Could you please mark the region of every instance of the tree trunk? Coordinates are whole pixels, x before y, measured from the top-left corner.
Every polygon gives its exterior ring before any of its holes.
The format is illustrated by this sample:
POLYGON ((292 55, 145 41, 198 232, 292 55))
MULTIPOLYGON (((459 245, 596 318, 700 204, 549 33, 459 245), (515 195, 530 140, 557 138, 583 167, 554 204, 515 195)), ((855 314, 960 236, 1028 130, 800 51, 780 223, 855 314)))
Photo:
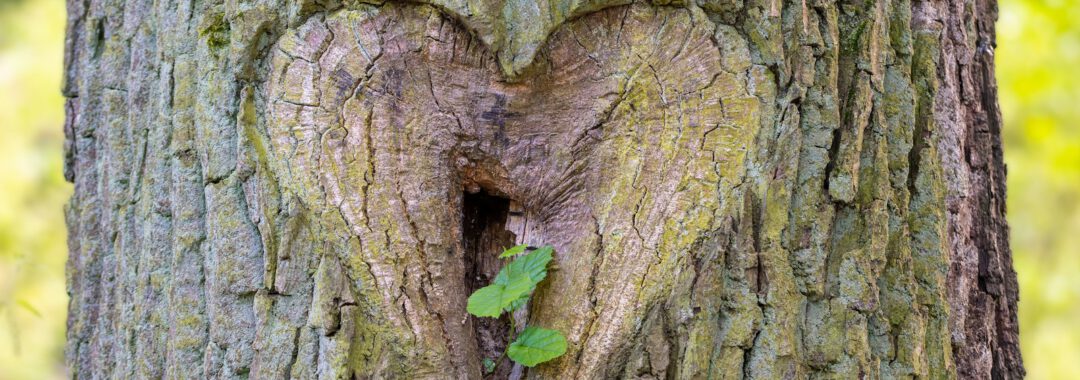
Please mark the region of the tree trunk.
POLYGON ((1021 378, 1016 316, 1017 289, 1004 218, 1004 172, 992 56, 997 5, 992 1, 653 0, 424 0, 419 2, 309 0, 68 0, 66 176, 77 188, 68 208, 70 308, 66 356, 72 377, 89 378, 482 378, 482 358, 501 360, 491 378, 1021 378), (499 357, 512 333, 506 320, 474 318, 465 312, 466 297, 499 271, 499 248, 520 243, 555 246, 554 267, 523 312, 527 324, 560 330, 570 343, 566 355, 528 370, 499 357))

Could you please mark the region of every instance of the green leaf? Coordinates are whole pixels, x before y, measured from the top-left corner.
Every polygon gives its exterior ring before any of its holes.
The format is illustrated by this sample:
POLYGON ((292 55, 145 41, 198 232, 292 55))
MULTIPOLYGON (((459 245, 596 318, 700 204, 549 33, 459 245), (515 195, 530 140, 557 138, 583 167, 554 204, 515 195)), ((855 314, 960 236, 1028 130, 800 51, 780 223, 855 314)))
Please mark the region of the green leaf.
POLYGON ((547 272, 547 265, 552 259, 552 254, 553 250, 549 245, 533 251, 523 256, 518 257, 508 265, 501 270, 496 277, 495 284, 506 281, 517 276, 527 276, 534 286, 546 278, 547 272))
POLYGON ((500 254, 499 258, 506 258, 518 255, 525 252, 525 251, 528 246, 527 244, 518 245, 513 247, 506 250, 501 254, 500 254))
POLYGON ((528 295, 536 286, 527 277, 519 276, 502 283, 496 283, 480 289, 475 292, 468 298, 467 307, 467 311, 475 316, 496 318, 500 316, 503 310, 509 306, 515 301, 528 295))
POLYGON ((514 361, 528 367, 532 367, 538 364, 557 358, 565 353, 567 346, 566 339, 560 332, 553 330, 534 327, 527 327, 507 349, 507 355, 514 361))
POLYGON ((518 256, 510 263, 502 268, 496 276, 492 285, 479 289, 469 297, 467 308, 468 312, 476 316, 497 318, 504 311, 514 311, 526 303, 528 296, 535 288, 537 284, 546 278, 548 264, 552 259, 553 248, 548 245, 522 256, 518 256))
POLYGON ((490 374, 495 370, 496 364, 491 358, 484 358, 482 362, 485 374, 490 374))
POLYGON ((28 302, 24 300, 19 300, 17 301, 16 301, 18 305, 35 315, 36 317, 41 318, 42 314, 28 302))
POLYGON ((529 297, 526 296, 518 299, 512 302, 505 310, 508 312, 512 312, 517 310, 526 304, 529 298, 529 297))

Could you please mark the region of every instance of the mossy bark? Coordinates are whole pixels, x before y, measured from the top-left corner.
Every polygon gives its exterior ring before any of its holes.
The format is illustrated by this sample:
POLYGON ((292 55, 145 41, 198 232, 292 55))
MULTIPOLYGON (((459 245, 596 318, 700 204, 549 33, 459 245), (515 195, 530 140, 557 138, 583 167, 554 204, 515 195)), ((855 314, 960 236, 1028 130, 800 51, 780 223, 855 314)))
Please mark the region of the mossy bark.
POLYGON ((67 177, 77 188, 67 211, 70 230, 68 364, 73 377, 95 378, 482 378, 481 360, 502 351, 510 324, 466 315, 465 298, 498 271, 497 248, 519 243, 555 245, 554 268, 517 320, 562 331, 570 342, 566 356, 528 370, 502 359, 492 378, 1020 378, 1023 372, 1017 346, 1016 289, 1004 220, 1004 175, 992 59, 996 5, 991 1, 696 0, 692 1, 540 0, 314 1, 310 0, 190 1, 71 0, 67 44, 67 177))

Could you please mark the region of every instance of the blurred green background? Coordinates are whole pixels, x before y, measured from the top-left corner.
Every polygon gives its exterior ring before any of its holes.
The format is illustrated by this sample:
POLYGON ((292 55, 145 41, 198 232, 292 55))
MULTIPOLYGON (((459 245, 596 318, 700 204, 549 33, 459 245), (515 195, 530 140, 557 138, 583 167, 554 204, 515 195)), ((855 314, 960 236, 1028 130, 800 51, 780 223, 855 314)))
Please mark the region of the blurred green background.
MULTIPOLYGON (((1080 0, 1001 0, 997 59, 1008 169, 1008 205, 1016 267, 1021 285, 1020 323, 1022 347, 1030 379, 1080 379, 1080 125, 1080 15, 1080 0)), ((72 189, 62 178, 63 98, 59 95, 65 11, 61 0, 0 0, 0 241, 0 380, 64 378, 63 345, 67 296, 64 285, 65 235, 62 208, 72 189)))

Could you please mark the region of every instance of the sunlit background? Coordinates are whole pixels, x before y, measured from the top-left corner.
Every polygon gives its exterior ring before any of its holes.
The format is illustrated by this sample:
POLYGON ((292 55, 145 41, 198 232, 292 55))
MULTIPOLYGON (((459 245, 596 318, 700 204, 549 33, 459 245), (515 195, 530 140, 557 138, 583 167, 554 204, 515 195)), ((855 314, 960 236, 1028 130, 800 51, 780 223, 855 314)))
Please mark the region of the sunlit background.
MULTIPOLYGON (((1080 161, 1080 53, 1080 0, 1001 0, 998 45, 996 53, 1008 168, 1008 203, 1015 262, 1021 286, 1021 343, 1030 379, 1080 379, 1080 161)), ((65 11, 61 0, 0 0, 0 380, 65 378, 63 359, 64 325, 67 299, 64 285, 65 235, 62 208, 72 189, 62 178, 63 98, 59 95, 65 11)))

